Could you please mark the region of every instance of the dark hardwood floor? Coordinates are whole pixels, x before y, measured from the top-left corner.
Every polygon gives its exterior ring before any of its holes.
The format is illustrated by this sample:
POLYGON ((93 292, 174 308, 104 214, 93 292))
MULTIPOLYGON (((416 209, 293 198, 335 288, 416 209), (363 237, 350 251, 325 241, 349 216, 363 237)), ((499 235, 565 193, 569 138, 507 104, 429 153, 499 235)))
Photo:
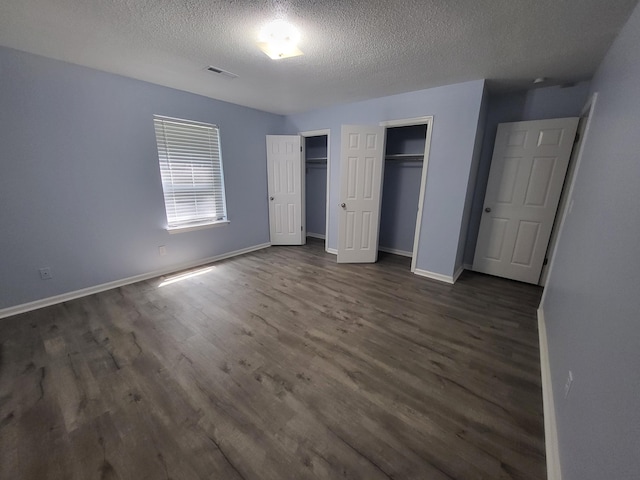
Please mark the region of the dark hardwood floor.
POLYGON ((304 247, 275 247, 210 265, 210 271, 163 286, 161 278, 138 283, 0 321, 0 479, 177 479, 429 479, 542 479, 546 478, 536 309, 542 289, 466 271, 454 287, 410 274, 408 259, 382 253, 378 264, 338 265, 316 240, 304 247))

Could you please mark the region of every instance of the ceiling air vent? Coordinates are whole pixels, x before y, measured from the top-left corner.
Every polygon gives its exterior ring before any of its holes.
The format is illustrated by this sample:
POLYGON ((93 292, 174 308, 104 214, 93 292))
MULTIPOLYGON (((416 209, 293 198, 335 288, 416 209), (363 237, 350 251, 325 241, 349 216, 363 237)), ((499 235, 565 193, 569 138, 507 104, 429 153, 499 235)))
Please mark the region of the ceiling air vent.
POLYGON ((238 75, 220 68, 219 68, 212 66, 207 66, 206 70, 226 77, 231 78, 236 78, 239 76, 238 75))

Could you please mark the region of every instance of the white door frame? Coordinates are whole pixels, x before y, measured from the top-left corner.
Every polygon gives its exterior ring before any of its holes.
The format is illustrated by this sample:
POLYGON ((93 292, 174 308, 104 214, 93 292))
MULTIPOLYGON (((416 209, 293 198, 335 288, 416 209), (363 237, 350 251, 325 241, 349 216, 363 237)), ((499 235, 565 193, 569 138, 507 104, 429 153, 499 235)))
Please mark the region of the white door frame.
MULTIPOLYGON (((598 95, 596 91, 587 101, 583 108, 580 116, 587 118, 586 124, 580 144, 579 150, 575 162, 575 167, 569 180, 567 198, 563 211, 556 214, 560 214, 560 222, 557 226, 558 232, 554 246, 551 253, 549 267, 542 296, 540 301, 539 308, 543 308, 547 292, 546 283, 552 274, 558 248, 566 219, 571 212, 573 205, 573 194, 576 180, 581 164, 584 152, 586 141, 589 135, 592 123, 593 115, 597 103, 598 95)), ((565 179, 565 186, 567 184, 565 179)))
POLYGON ((427 175, 432 133, 434 117, 432 116, 417 117, 380 122, 379 125, 385 127, 385 138, 388 128, 407 126, 427 125, 424 155, 422 170, 420 192, 419 194, 418 209, 415 230, 411 266, 410 271, 414 273, 416 269, 416 265, 419 247, 424 200, 426 188, 427 175))
MULTIPOLYGON (((326 221, 325 232, 325 251, 329 252, 329 216, 330 212, 329 208, 330 198, 330 138, 330 129, 321 129, 319 130, 300 132, 299 135, 305 139, 308 137, 325 136, 327 137, 327 168, 326 191, 326 215, 325 223, 326 221)), ((303 182, 302 191, 303 199, 306 198, 306 173, 303 177, 303 182)), ((303 151, 304 155, 303 157, 305 172, 306 172, 306 148, 304 148, 304 140, 303 143, 303 151)), ((306 202, 305 205, 304 218, 305 232, 306 235, 306 202)))

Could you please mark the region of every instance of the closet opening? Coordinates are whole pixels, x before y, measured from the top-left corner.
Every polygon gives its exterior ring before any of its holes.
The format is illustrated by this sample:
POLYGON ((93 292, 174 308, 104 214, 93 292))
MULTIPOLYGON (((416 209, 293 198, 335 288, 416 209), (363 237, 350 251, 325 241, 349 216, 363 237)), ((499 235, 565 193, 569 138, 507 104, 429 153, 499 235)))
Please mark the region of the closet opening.
POLYGON ((415 272, 420 233, 421 215, 426 182, 426 178, 432 123, 432 117, 423 117, 419 118, 381 123, 386 127, 386 142, 379 238, 379 251, 412 258, 411 271, 415 272))
POLYGON ((305 171, 304 202, 304 224, 307 237, 323 240, 327 250, 328 226, 328 205, 327 205, 329 181, 329 130, 306 132, 301 133, 303 140, 303 155, 305 171))

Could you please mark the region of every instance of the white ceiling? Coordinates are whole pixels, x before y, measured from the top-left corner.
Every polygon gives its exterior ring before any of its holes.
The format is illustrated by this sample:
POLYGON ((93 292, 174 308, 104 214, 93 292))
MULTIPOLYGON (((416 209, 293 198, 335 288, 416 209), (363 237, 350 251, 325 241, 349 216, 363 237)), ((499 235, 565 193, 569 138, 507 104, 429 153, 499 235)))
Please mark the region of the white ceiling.
POLYGON ((0 1, 0 45, 18 49, 276 113, 287 114, 343 103, 487 77, 493 88, 524 88, 534 77, 545 76, 554 84, 588 79, 639 0, 275 0, 4 0, 0 1), (284 17, 297 26, 303 35, 299 46, 306 55, 279 61, 269 60, 255 44, 260 27, 271 20, 284 17), (238 74, 237 80, 221 77, 203 70, 210 64, 238 74))

